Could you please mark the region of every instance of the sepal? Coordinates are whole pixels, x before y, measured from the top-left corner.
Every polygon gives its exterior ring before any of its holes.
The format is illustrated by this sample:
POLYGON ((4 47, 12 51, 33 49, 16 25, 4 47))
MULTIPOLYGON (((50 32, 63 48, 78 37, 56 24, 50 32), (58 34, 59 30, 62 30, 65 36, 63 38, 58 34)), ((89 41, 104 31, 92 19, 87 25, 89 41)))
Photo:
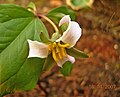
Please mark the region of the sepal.
POLYGON ((72 70, 73 66, 73 64, 69 61, 67 61, 67 63, 66 61, 60 69, 60 72, 65 76, 69 76, 72 70))
POLYGON ((71 49, 66 49, 67 53, 72 56, 76 58, 88 58, 89 57, 86 53, 79 50, 75 48, 69 48, 71 49))

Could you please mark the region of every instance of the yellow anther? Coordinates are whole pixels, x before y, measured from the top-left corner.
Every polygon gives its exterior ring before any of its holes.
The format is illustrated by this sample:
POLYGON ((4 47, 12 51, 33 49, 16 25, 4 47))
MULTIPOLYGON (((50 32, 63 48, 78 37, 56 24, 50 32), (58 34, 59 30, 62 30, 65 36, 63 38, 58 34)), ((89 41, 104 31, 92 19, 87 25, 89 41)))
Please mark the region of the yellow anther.
POLYGON ((58 61, 64 59, 62 58, 67 57, 67 54, 65 48, 69 46, 69 44, 60 44, 60 42, 57 43, 56 42, 52 43, 49 47, 49 49, 52 53, 52 56, 55 61, 58 62, 58 61))
POLYGON ((67 57, 67 56, 66 52, 64 48, 61 48, 61 52, 62 56, 67 57))
POLYGON ((60 44, 60 42, 58 42, 58 46, 63 48, 67 47, 71 46, 70 45, 66 43, 67 44, 60 44))
POLYGON ((58 55, 61 60, 63 57, 61 52, 61 48, 57 46, 58 48, 58 55))
POLYGON ((57 54, 54 48, 52 50, 52 54, 53 58, 57 63, 58 61, 57 54))
POLYGON ((57 45, 55 41, 52 45, 53 47, 57 47, 55 46, 57 45))

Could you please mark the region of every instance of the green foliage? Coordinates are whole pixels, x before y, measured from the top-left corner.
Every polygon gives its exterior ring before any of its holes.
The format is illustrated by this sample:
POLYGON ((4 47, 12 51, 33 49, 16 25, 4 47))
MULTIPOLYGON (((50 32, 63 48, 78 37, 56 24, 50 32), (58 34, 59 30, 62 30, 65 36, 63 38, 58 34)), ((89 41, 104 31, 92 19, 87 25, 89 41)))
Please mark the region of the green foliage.
POLYGON ((82 7, 86 7, 88 2, 91 0, 71 0, 71 3, 75 6, 80 6, 82 9, 82 7))
POLYGON ((50 44, 51 42, 49 38, 42 32, 40 34, 40 38, 43 43, 50 44))
POLYGON ((65 23, 63 24, 62 24, 60 28, 61 28, 62 32, 62 33, 67 30, 68 26, 69 23, 65 23))
POLYGON ((52 54, 49 54, 49 55, 46 59, 44 64, 43 71, 45 71, 49 70, 53 67, 54 61, 53 56, 52 58, 52 54))
POLYGON ((39 35, 41 31, 45 33, 48 35, 44 25, 43 24, 40 20, 40 19, 34 17, 34 14, 23 8, 19 6, 15 5, 11 5, 3 4, 5 5, 0 5, 0 96, 2 96, 5 94, 10 93, 16 90, 28 90, 34 88, 35 85, 39 76, 42 71, 44 60, 39 58, 33 58, 29 59, 27 58, 28 54, 28 46, 27 39, 36 40, 40 41, 39 35))
POLYGON ((59 34, 60 36, 59 32, 56 32, 52 34, 52 36, 51 40, 54 41, 59 38, 59 34))
POLYGON ((67 4, 74 10, 77 10, 88 7, 91 7, 94 1, 95 0, 67 0, 67 4))
POLYGON ((71 75, 70 74, 72 70, 73 66, 74 65, 70 62, 68 61, 63 64, 63 67, 60 68, 61 73, 65 76, 71 75))
POLYGON ((74 48, 70 48, 72 49, 67 49, 67 53, 72 56, 76 58, 88 58, 89 56, 85 53, 74 48))
POLYGON ((47 16, 51 19, 58 24, 61 18, 65 15, 70 15, 71 19, 74 20, 75 20, 75 15, 74 11, 73 11, 69 9, 65 6, 63 6, 53 9, 49 12, 48 12, 47 16))
POLYGON ((32 10, 36 10, 36 7, 34 3, 32 2, 30 2, 27 7, 28 8, 30 8, 32 10))

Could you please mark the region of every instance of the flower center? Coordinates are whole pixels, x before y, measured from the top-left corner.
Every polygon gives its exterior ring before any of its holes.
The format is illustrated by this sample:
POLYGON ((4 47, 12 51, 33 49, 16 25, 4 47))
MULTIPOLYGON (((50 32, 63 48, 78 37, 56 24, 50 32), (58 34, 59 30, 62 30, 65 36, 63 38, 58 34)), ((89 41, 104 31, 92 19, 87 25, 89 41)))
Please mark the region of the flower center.
POLYGON ((58 62, 58 60, 61 60, 65 57, 67 57, 67 54, 65 48, 69 47, 71 45, 67 44, 63 44, 59 42, 55 42, 53 43, 49 46, 49 50, 52 52, 52 56, 55 61, 58 62))

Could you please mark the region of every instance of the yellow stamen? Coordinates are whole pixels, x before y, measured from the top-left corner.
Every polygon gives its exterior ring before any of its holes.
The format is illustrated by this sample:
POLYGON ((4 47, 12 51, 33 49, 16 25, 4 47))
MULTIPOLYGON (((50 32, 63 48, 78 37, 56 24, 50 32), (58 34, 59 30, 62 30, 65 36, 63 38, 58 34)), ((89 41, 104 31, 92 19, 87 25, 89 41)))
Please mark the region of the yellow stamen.
POLYGON ((65 57, 67 57, 67 54, 65 48, 71 46, 68 44, 62 44, 59 42, 57 43, 56 42, 52 43, 50 46, 49 44, 49 49, 52 53, 53 60, 54 59, 57 63, 60 59, 61 60, 65 57))
POLYGON ((67 47, 71 46, 70 45, 66 43, 67 44, 60 44, 60 42, 58 42, 58 46, 63 48, 67 47))
POLYGON ((58 52, 58 55, 61 60, 63 58, 61 52, 58 52))
POLYGON ((67 56, 66 52, 64 48, 61 48, 61 52, 62 56, 67 57, 67 56))
POLYGON ((56 52, 54 48, 52 50, 52 54, 53 58, 57 63, 58 61, 58 60, 56 52))
POLYGON ((61 48, 58 47, 58 55, 61 60, 63 57, 61 52, 61 48))
POLYGON ((54 42, 52 46, 54 47, 52 48, 56 47, 56 42, 54 42))

